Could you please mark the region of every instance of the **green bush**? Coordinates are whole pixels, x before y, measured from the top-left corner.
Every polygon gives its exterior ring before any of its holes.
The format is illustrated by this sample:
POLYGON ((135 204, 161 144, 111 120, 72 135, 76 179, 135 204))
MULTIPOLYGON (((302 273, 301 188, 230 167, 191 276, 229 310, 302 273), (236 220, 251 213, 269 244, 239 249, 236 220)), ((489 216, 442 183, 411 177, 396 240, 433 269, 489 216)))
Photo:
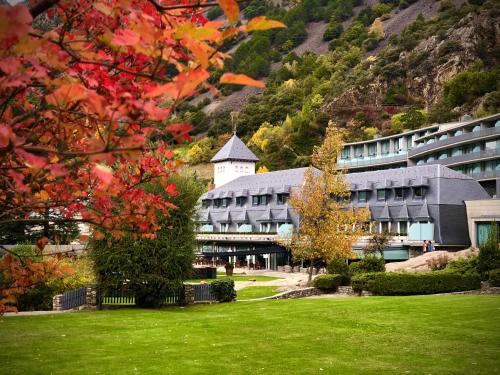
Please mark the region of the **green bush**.
POLYGON ((479 289, 481 285, 481 280, 478 274, 471 273, 463 274, 446 271, 439 271, 420 273, 395 273, 391 272, 385 273, 368 273, 354 276, 351 281, 354 292, 369 291, 376 295, 413 295, 442 293, 462 291, 479 289))
POLYGON ((500 268, 500 259, 499 236, 498 229, 496 223, 493 223, 489 232, 488 238, 486 242, 482 246, 481 244, 478 259, 478 268, 481 273, 487 273, 491 270, 500 268))
POLYGON ((328 274, 338 274, 342 276, 341 284, 339 285, 349 285, 350 281, 350 278, 349 267, 344 260, 339 258, 332 261, 326 266, 328 274))
POLYGON ((235 300, 236 296, 236 292, 234 288, 234 280, 214 280, 210 285, 212 291, 216 296, 217 300, 220 302, 230 302, 235 300))
POLYGON ((316 277, 313 281, 313 286, 323 291, 336 291, 341 284, 342 280, 343 280, 343 276, 339 274, 328 274, 324 275, 321 275, 316 277))
POLYGON ((468 258, 458 258, 457 260, 449 262, 446 268, 447 270, 458 273, 478 273, 478 256, 473 256, 468 258))
POLYGON ((385 272, 385 263, 384 258, 373 255, 366 255, 363 259, 350 265, 350 271, 351 275, 354 275, 360 273, 381 272, 385 272))
POLYGON ((499 269, 491 270, 489 274, 489 281, 490 285, 496 287, 500 287, 500 267, 499 269))

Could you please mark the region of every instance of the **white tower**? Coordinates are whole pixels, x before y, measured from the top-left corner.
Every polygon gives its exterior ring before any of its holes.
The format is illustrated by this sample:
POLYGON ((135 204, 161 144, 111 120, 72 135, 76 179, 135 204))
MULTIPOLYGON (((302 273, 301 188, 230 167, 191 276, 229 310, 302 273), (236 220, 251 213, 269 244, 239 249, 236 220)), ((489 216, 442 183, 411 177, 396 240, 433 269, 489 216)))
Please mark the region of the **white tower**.
POLYGON ((255 174, 255 165, 259 160, 255 154, 234 134, 231 138, 211 160, 214 170, 214 183, 216 188, 225 184, 241 176, 250 175, 255 174))

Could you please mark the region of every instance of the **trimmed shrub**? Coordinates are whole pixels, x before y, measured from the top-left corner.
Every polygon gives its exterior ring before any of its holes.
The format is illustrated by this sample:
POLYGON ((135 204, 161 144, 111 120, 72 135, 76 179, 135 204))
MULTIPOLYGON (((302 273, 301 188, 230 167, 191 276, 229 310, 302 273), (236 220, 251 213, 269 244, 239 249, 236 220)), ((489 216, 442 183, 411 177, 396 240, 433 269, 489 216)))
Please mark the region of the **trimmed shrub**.
POLYGON ((458 273, 478 273, 478 256, 473 256, 468 258, 459 258, 453 261, 449 262, 446 268, 447 270, 458 273))
POLYGON ((496 287, 500 287, 500 269, 497 269, 490 271, 489 277, 489 281, 490 285, 496 287))
POLYGON ((492 225, 489 233, 487 241, 482 245, 481 244, 478 259, 478 268, 481 273, 487 273, 491 270, 500 268, 500 258, 499 235, 497 225, 492 225))
POLYGON ((340 274, 342 277, 341 284, 339 285, 349 285, 350 283, 350 278, 349 267, 344 260, 339 258, 332 261, 326 266, 328 274, 340 274))
POLYGON ((235 300, 236 296, 236 292, 234 288, 234 280, 214 280, 210 285, 212 291, 216 296, 217 300, 220 302, 230 302, 235 300))
POLYGON ((313 281, 313 286, 323 291, 336 291, 341 284, 342 280, 343 280, 343 276, 339 274, 328 274, 324 275, 321 275, 316 277, 313 281))
POLYGON ((397 273, 393 272, 383 273, 368 273, 354 276, 352 279, 352 287, 355 292, 368 291, 376 295, 413 295, 442 293, 462 291, 479 289, 481 285, 480 275, 471 273, 467 274, 463 274, 446 271, 433 271, 435 272, 415 273, 397 273))
POLYGON ((363 259, 350 265, 350 271, 351 275, 354 275, 360 273, 381 272, 385 272, 385 262, 383 258, 373 255, 366 255, 363 259))

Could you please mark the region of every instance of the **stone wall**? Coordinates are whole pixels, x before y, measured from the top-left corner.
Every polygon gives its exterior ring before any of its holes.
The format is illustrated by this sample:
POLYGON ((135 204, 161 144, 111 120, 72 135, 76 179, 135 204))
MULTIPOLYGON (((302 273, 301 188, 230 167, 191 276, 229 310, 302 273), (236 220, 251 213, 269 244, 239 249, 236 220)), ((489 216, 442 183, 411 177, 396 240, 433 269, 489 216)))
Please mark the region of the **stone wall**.
POLYGON ((315 295, 319 295, 323 293, 318 289, 313 287, 308 287, 310 288, 297 289, 288 291, 278 294, 277 295, 265 298, 266 299, 288 299, 301 298, 315 295))

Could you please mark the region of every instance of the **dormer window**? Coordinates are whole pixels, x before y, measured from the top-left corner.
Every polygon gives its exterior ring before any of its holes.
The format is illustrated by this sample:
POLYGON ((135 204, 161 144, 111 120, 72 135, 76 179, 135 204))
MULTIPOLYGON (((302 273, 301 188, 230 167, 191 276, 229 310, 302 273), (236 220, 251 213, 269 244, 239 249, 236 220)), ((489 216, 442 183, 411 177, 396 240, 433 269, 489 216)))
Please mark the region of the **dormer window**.
POLYGON ((359 191, 358 194, 358 202, 362 203, 367 201, 367 192, 365 191, 359 191))
POLYGON ((222 202, 221 203, 221 199, 214 199, 213 204, 214 207, 216 208, 220 207, 222 202))
POLYGON ((414 187, 413 190, 413 195, 414 199, 423 199, 424 195, 425 195, 425 191, 424 187, 420 187, 422 186, 418 187, 414 187))
POLYGON ((398 188, 395 188, 395 200, 403 200, 404 196, 404 192, 402 187, 398 188))
POLYGON ((224 207, 228 207, 228 206, 230 202, 230 198, 223 198, 221 201, 221 206, 224 207))
POLYGON ((211 201, 210 199, 206 199, 202 200, 202 206, 203 208, 207 208, 210 207, 211 201))
POLYGON ((236 200, 236 206, 237 206, 241 207, 245 205, 246 201, 246 197, 237 197, 236 200))
POLYGON ((386 199, 386 189, 377 189, 377 201, 385 201, 386 199))
POLYGON ((282 194, 277 194, 277 203, 280 205, 282 205, 286 203, 289 197, 289 194, 285 193, 280 193, 282 194))
POLYGON ((256 206, 261 205, 267 205, 269 201, 269 197, 266 195, 255 195, 253 196, 252 197, 252 205, 256 206))

